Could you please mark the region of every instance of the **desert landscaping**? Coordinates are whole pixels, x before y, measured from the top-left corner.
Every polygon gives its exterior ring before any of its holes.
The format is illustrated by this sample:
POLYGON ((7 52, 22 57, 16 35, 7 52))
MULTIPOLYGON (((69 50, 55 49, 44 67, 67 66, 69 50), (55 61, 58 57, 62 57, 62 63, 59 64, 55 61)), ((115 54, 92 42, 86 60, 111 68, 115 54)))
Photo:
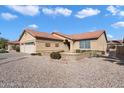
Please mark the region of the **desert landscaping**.
POLYGON ((36 88, 42 87, 47 88, 52 88, 57 87, 62 88, 75 87, 77 88, 82 87, 86 88, 85 87, 93 88, 98 87, 104 88, 102 87, 110 87, 117 88, 115 87, 121 88, 119 87, 124 87, 124 68, 123 64, 116 64, 116 62, 120 62, 120 60, 102 57, 98 57, 84 58, 79 60, 75 62, 69 62, 65 63, 61 62, 58 60, 53 60, 46 58, 43 56, 32 56, 28 54, 20 53, 15 53, 17 52, 14 53, 0 54, 0 87, 8 88, 12 87, 15 88, 19 87, 24 88, 24 87, 29 88, 35 87, 36 88))
POLYGON ((122 20, 124 16, 123 6, 109 5, 84 5, 78 6, 74 5, 70 6, 62 5, 44 5, 46 6, 38 5, 27 5, 17 5, 1 6, 0 20, 1 24, 0 29, 0 88, 124 88, 124 30, 123 32, 124 25, 124 21, 122 20))

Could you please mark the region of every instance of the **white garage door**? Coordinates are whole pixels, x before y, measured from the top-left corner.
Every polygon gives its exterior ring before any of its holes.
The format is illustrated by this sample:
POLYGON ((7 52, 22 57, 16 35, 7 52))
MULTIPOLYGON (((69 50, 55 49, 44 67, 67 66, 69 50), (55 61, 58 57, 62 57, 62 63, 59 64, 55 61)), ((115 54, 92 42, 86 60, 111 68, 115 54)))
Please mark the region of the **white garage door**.
POLYGON ((21 52, 26 53, 35 53, 36 52, 36 48, 34 43, 33 42, 29 42, 23 45, 21 45, 20 50, 21 48, 21 52))
POLYGON ((35 45, 25 45, 25 53, 35 53, 35 45))

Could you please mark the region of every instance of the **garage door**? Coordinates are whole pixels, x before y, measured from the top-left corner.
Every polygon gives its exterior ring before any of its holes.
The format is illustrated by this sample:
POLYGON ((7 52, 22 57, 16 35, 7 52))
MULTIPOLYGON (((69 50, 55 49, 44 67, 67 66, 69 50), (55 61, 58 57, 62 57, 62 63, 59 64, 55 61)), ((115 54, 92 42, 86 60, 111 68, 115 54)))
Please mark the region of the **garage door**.
POLYGON ((35 53, 35 45, 25 45, 25 53, 35 53))
POLYGON ((34 42, 30 42, 26 43, 22 45, 21 44, 20 50, 21 48, 21 52, 26 53, 35 53, 36 52, 36 48, 34 42))

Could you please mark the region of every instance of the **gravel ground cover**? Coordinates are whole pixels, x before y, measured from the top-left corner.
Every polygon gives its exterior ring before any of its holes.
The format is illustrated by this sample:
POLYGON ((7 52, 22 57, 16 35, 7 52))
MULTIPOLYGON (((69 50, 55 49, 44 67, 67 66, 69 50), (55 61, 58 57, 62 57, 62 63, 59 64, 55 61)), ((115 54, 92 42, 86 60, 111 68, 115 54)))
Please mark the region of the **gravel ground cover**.
POLYGON ((0 53, 0 60, 5 59, 18 57, 25 56, 30 56, 28 54, 15 52, 11 52, 9 53, 0 53))
POLYGON ((86 88, 97 87, 101 88, 105 87, 124 87, 124 66, 122 65, 118 65, 112 62, 117 61, 117 60, 112 61, 106 58, 85 58, 79 61, 75 62, 68 62, 67 64, 56 62, 58 61, 48 60, 41 56, 29 56, 25 58, 20 60, 14 60, 12 63, 11 61, 5 64, 0 64, 0 87, 13 88, 37 88, 59 88, 57 87, 64 88, 68 88, 77 87, 75 88, 81 87, 86 88))

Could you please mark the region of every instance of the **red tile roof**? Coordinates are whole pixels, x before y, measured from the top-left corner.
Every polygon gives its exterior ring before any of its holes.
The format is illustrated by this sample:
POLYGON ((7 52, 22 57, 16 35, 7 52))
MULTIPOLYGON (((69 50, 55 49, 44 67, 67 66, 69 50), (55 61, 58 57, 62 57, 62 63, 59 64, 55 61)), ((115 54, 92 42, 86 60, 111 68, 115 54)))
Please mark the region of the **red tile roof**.
POLYGON ((72 39, 74 39, 70 36, 59 32, 52 32, 52 34, 56 34, 65 38, 72 39))
POLYGON ((103 30, 97 30, 99 31, 89 32, 78 34, 68 35, 71 37, 75 40, 89 39, 96 39, 100 37, 105 31, 103 30))
MULTIPOLYGON (((91 39, 98 39, 104 32, 105 34, 105 30, 98 30, 93 32, 89 32, 78 34, 76 34, 68 35, 57 32, 52 32, 54 33, 50 34, 46 32, 41 32, 35 31, 31 29, 25 29, 23 33, 26 32, 27 32, 33 36, 33 37, 41 39, 43 38, 47 39, 58 40, 63 40, 60 38, 52 35, 55 34, 56 34, 60 36, 64 37, 68 39, 75 40, 91 39)), ((21 36, 19 40, 20 40, 22 36, 21 36)), ((107 36, 106 39, 107 41, 107 36)), ((106 34, 105 35, 106 37, 106 34)))
POLYGON ((35 31, 31 29, 25 29, 24 32, 27 32, 33 36, 33 37, 38 38, 43 38, 57 40, 63 40, 59 38, 54 36, 53 35, 46 32, 41 32, 35 31))
POLYGON ((109 41, 107 42, 109 43, 124 43, 123 40, 111 40, 109 41))
POLYGON ((19 45, 19 41, 9 41, 8 44, 10 44, 19 45))
POLYGON ((67 35, 57 32, 53 32, 53 33, 64 37, 69 39, 76 40, 89 39, 96 39, 100 37, 105 31, 103 30, 97 30, 99 31, 89 32, 78 34, 67 35))

